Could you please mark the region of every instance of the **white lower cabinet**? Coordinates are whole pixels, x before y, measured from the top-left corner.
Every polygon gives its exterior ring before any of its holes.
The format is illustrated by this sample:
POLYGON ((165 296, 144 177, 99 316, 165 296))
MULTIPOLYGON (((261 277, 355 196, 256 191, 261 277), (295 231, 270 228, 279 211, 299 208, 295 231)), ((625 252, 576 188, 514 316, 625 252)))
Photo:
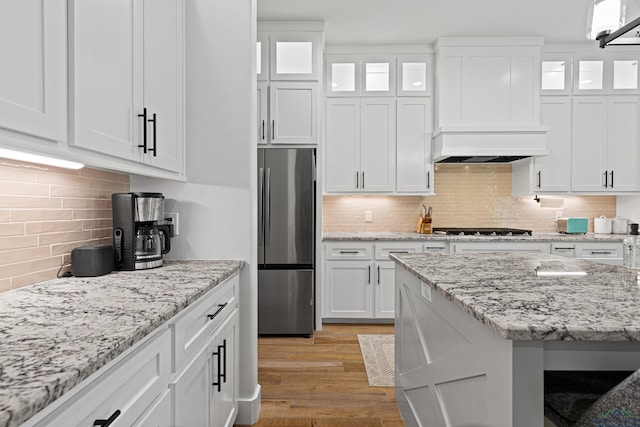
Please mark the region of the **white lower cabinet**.
POLYGON ((218 285, 138 343, 25 423, 21 427, 83 427, 101 425, 117 427, 232 427, 238 411, 238 326, 239 312, 237 296, 239 281, 236 273, 218 285))
MULTIPOLYGON (((29 422, 24 425, 43 427, 57 427, 105 425, 108 419, 113 421, 108 425, 117 426, 132 426, 147 410, 154 402, 157 397, 166 390, 171 372, 170 362, 171 356, 171 332, 166 327, 125 356, 97 372, 83 387, 73 394, 69 400, 35 424, 29 422)), ((149 417, 156 415, 148 412, 149 417)))
POLYGON ((353 241, 349 242, 336 242, 325 245, 323 319, 356 319, 363 321, 374 319, 394 319, 394 279, 395 263, 389 259, 389 254, 422 253, 422 244, 413 242, 393 242, 375 243, 353 241))
POLYGON ((560 256, 583 259, 606 264, 615 265, 623 265, 623 244, 620 242, 572 242, 562 243, 556 242, 551 244, 551 253, 560 256))
POLYGON ((457 242, 451 244, 451 252, 455 254, 474 253, 506 252, 511 253, 537 253, 550 254, 550 247, 548 242, 505 242, 495 241, 493 242, 457 242))
POLYGON ((235 382, 237 366, 235 360, 237 349, 237 334, 238 312, 237 309, 215 333, 210 336, 194 355, 177 374, 169 385, 175 396, 175 427, 204 426, 232 426, 237 412, 237 387, 235 382))

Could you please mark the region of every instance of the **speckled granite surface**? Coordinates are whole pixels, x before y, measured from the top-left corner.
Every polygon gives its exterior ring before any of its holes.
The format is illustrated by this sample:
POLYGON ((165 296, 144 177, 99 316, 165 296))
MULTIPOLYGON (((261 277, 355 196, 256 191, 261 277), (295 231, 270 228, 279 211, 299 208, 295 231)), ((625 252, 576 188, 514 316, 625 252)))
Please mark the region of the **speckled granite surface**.
POLYGON ((70 278, 58 279, 0 294, 0 426, 5 427, 20 425, 77 384, 132 346, 212 288, 243 267, 243 261, 167 261, 162 268, 129 272, 116 272, 96 278, 70 278))
POLYGON ((577 242, 588 241, 622 242, 627 235, 609 234, 576 234, 548 233, 534 234, 530 236, 456 236, 440 234, 421 234, 414 232, 327 232, 323 234, 323 241, 388 241, 392 240, 397 241, 500 241, 533 241, 542 242, 573 241, 577 242))
POLYGON ((640 341, 640 284, 638 271, 576 259, 540 254, 509 254, 414 254, 390 255, 394 260, 450 300, 504 338, 519 340, 640 341), (536 277, 536 269, 543 271, 584 271, 588 276, 568 277, 536 277))

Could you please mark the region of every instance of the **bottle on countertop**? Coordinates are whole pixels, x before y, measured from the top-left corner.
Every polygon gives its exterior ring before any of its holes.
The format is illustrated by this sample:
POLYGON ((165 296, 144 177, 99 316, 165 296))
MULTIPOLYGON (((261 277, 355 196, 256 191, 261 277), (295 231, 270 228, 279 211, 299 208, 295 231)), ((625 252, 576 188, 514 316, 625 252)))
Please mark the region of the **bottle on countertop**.
POLYGON ((634 269, 640 269, 640 264, 638 261, 640 238, 639 224, 635 223, 630 223, 630 235, 624 239, 623 244, 623 266, 627 268, 634 269))

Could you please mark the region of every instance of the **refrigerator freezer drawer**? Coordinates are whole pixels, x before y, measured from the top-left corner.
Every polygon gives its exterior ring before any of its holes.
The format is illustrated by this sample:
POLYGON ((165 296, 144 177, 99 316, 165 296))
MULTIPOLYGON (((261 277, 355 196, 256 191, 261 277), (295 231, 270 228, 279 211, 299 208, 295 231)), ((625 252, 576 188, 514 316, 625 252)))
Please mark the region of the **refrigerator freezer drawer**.
POLYGON ((314 270, 258 270, 258 334, 263 335, 267 334, 288 335, 309 335, 313 334, 314 312, 314 270))

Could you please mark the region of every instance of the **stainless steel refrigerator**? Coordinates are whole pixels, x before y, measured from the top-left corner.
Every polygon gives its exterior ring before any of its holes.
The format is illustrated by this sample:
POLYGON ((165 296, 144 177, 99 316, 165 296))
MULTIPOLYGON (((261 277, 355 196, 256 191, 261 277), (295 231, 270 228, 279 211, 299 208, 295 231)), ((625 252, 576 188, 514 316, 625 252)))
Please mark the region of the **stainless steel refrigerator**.
POLYGON ((315 148, 258 148, 258 251, 258 333, 262 335, 311 335, 314 329, 315 235, 315 148))

